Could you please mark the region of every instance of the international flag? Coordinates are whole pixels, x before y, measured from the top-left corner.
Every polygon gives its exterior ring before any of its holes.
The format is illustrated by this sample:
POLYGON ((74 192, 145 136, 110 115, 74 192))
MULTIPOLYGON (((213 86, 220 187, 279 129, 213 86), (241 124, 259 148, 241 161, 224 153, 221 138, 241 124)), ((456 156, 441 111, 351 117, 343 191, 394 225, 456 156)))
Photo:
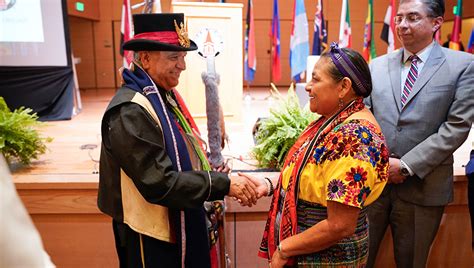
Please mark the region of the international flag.
POLYGON ((342 2, 341 15, 340 21, 339 42, 339 47, 346 47, 351 48, 352 42, 351 29, 350 20, 350 16, 348 0, 343 0, 342 2))
POLYGON ((368 62, 374 58, 376 57, 375 41, 373 38, 374 21, 373 20, 373 0, 369 0, 368 3, 368 11, 365 25, 364 34, 364 45, 363 49, 362 54, 365 60, 368 62))
POLYGON ((121 38, 120 53, 123 57, 123 67, 128 68, 133 59, 133 52, 131 51, 124 51, 122 47, 122 44, 133 38, 134 33, 132 19, 130 0, 123 0, 122 10, 121 25, 121 38))
POLYGON ((295 0, 294 3, 293 16, 293 20, 290 41, 290 59, 291 75, 294 80, 299 81, 301 73, 302 73, 306 70, 307 58, 309 55, 309 43, 308 22, 307 18, 304 4, 304 0, 295 0))
POLYGON ((162 12, 161 5, 161 1, 159 0, 145 0, 145 5, 142 13, 160 13, 162 12))
POLYGON ((383 28, 381 34, 380 38, 388 44, 387 50, 387 53, 393 52, 395 48, 394 35, 395 29, 395 25, 394 18, 396 14, 395 5, 395 0, 390 0, 389 6, 387 8, 386 15, 385 15, 383 28))
POLYGON ((270 34, 272 42, 272 50, 271 48, 272 53, 271 57, 272 61, 272 81, 275 82, 279 81, 281 78, 281 74, 280 51, 280 30, 279 17, 278 0, 274 0, 273 9, 273 14, 272 21, 271 30, 270 34))
POLYGON ((256 54, 255 41, 254 26, 253 7, 252 0, 248 0, 248 5, 246 23, 245 27, 246 31, 244 45, 245 49, 244 70, 244 79, 250 83, 254 80, 254 76, 256 71, 256 54))
POLYGON ((474 53, 474 26, 471 31, 470 37, 467 45, 467 52, 472 53, 474 53))
POLYGON ((452 33, 451 35, 451 39, 449 43, 449 48, 455 50, 460 50, 460 39, 462 20, 462 0, 457 0, 457 4, 454 8, 453 12, 455 16, 452 33))
POLYGON ((322 0, 318 0, 318 3, 316 8, 314 24, 314 34, 312 51, 312 55, 320 55, 327 47, 327 32, 324 18, 323 9, 323 2, 322 0))

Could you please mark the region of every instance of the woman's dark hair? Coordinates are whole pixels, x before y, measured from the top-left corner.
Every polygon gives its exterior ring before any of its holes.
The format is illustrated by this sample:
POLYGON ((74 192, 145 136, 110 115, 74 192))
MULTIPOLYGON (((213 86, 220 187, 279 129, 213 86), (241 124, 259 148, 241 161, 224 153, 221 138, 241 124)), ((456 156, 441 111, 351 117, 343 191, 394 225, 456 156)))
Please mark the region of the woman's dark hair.
MULTIPOLYGON (((372 82, 369 68, 367 63, 363 57, 357 52, 351 49, 347 48, 340 48, 349 58, 351 62, 357 69, 361 75, 362 81, 365 81, 365 86, 367 90, 367 93, 363 95, 355 88, 355 83, 353 78, 349 77, 352 83, 353 88, 357 95, 365 97, 369 96, 372 90, 372 82)), ((323 58, 328 58, 331 62, 330 67, 328 68, 329 76, 336 81, 341 81, 345 76, 340 72, 336 66, 332 61, 329 51, 325 51, 321 56, 323 58)))

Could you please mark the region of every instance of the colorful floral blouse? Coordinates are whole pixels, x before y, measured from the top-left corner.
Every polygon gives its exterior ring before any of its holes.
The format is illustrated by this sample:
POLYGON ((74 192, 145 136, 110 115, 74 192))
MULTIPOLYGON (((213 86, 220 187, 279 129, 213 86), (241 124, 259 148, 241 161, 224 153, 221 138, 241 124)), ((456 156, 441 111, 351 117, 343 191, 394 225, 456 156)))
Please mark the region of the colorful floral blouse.
MULTIPOLYGON (((359 208, 363 208, 376 200, 382 192, 388 177, 388 163, 389 157, 387 148, 382 134, 370 121, 358 119, 353 119, 343 123, 330 132, 317 146, 301 174, 299 181, 298 199, 326 206, 328 200, 359 208)), ((294 166, 294 160, 293 163, 283 170, 282 183, 283 188, 287 188, 289 177, 294 166)))

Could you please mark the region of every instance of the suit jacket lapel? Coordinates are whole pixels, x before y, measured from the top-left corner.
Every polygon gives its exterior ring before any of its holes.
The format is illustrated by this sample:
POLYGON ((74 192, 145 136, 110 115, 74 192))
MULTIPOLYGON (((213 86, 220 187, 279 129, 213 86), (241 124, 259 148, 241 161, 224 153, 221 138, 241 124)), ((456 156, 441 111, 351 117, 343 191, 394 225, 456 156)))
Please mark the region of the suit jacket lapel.
POLYGON ((388 68, 390 79, 392 90, 397 107, 399 112, 401 111, 401 63, 403 55, 403 49, 399 49, 398 52, 390 54, 388 60, 388 68))
POLYGON ((440 67, 445 60, 445 57, 439 44, 435 43, 429 56, 426 62, 413 87, 412 91, 409 95, 405 105, 405 108, 410 102, 426 84, 436 72, 440 67))

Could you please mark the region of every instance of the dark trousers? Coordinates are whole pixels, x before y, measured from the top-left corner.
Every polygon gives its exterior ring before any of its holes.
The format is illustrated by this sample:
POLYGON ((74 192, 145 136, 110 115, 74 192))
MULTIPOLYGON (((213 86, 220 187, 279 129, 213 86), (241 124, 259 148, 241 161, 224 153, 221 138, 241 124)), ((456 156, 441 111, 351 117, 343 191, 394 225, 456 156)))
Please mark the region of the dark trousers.
POLYGON ((162 267, 171 268, 176 267, 180 267, 180 257, 178 245, 164 242, 136 232, 131 229, 128 225, 112 220, 116 248, 120 264, 120 268, 134 268, 147 267, 145 268, 162 267))
MULTIPOLYGON (((472 237, 474 238, 474 148, 470 153, 470 159, 465 168, 465 171, 468 178, 468 202, 470 215, 471 223, 472 237)), ((474 247, 474 239, 472 239, 472 244, 474 247)))
POLYGON ((444 210, 444 206, 423 206, 404 201, 400 199, 390 184, 385 187, 385 188, 379 199, 368 207, 369 225, 369 256, 367 266, 369 268, 374 266, 379 247, 388 226, 390 225, 393 239, 394 254, 397 267, 402 268, 425 268, 431 245, 437 233, 444 210))
MULTIPOLYGON (((468 174, 468 203, 470 215, 471 223, 471 228, 473 236, 474 238, 474 173, 470 173, 472 174, 468 174)), ((474 239, 472 242, 473 246, 474 244, 474 239)))

